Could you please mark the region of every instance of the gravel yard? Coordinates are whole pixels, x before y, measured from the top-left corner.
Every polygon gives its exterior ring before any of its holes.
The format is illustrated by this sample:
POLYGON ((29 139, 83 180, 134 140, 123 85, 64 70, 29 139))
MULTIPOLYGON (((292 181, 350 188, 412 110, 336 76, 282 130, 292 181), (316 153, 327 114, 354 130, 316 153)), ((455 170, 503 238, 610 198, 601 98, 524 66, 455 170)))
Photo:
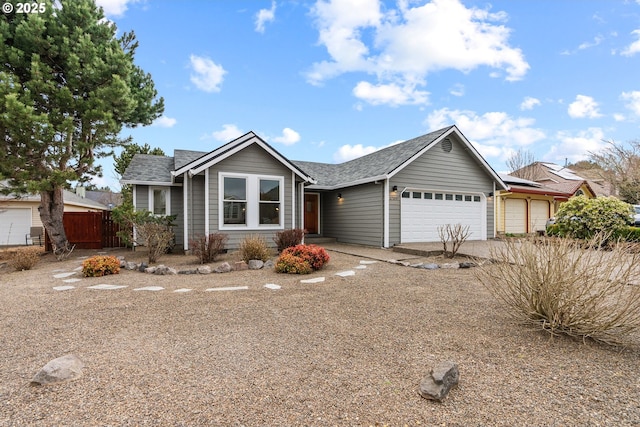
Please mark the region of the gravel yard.
MULTIPOLYGON (((55 291, 52 287, 66 284, 53 271, 71 272, 82 263, 77 257, 92 251, 74 253, 69 260, 58 264, 48 256, 32 271, 8 272, 6 266, 0 272, 0 426, 140 426, 196 426, 215 425, 278 426, 311 425, 581 426, 640 425, 640 346, 620 351, 593 343, 549 336, 514 324, 474 278, 472 269, 430 271, 377 262, 349 277, 336 277, 335 273, 356 267, 363 258, 330 251, 331 261, 322 271, 303 277, 258 270, 206 275, 155 276, 129 271, 103 278, 84 278, 67 291, 55 291), (459 363, 460 383, 442 404, 420 398, 417 386, 433 365, 446 359, 459 363), (85 362, 83 376, 76 381, 50 386, 30 386, 30 379, 47 361, 72 352, 85 362), (102 283, 128 286, 118 290, 93 290, 86 287, 102 283), (226 286, 248 286, 249 290, 209 292, 205 289, 226 286), (299 279, 326 276, 324 283, 302 284, 299 279), (156 292, 132 290, 144 286, 160 286, 166 289, 156 292), (277 290, 263 288, 268 282, 282 286, 277 290), (183 293, 171 292, 182 287, 194 290, 183 293)), ((164 256, 160 263, 172 266, 196 268, 193 257, 164 256)), ((143 260, 144 254, 112 250, 131 259, 143 260)))

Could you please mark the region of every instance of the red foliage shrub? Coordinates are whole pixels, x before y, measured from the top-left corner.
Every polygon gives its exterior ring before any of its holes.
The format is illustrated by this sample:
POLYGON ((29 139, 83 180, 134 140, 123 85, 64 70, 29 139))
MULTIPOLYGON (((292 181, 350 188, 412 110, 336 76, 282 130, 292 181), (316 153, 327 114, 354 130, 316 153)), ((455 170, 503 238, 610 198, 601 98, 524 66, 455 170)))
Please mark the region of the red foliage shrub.
POLYGON ((297 245, 284 250, 276 263, 276 271, 297 274, 307 274, 312 271, 321 269, 329 260, 330 258, 327 252, 324 248, 314 245, 297 245))

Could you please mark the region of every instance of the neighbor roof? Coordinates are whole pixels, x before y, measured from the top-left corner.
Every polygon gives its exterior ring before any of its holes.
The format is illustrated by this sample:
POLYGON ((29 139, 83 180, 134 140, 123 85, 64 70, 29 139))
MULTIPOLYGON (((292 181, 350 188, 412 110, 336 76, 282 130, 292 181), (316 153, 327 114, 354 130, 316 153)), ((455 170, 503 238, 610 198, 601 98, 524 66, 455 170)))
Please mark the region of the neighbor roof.
MULTIPOLYGON (((67 190, 63 190, 64 205, 71 205, 94 209, 106 210, 110 209, 106 205, 90 199, 81 197, 73 192, 67 190)), ((40 194, 35 194, 17 195, 13 193, 6 195, 0 194, 0 201, 21 201, 40 202, 41 198, 40 194)), ((7 187, 6 181, 0 181, 0 187, 7 187)))

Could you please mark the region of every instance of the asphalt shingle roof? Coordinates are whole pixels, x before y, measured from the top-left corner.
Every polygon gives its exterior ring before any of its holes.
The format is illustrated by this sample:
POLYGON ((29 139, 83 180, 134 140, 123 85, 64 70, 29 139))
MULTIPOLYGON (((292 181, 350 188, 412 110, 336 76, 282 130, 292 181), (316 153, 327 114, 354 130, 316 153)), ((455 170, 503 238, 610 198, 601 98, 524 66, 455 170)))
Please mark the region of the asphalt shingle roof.
POLYGON ((329 164, 300 161, 293 161, 298 167, 315 178, 320 186, 332 186, 349 183, 391 173, 420 151, 436 140, 452 128, 451 126, 379 150, 372 153, 344 163, 336 164, 329 164))
POLYGON ((174 167, 174 158, 172 157, 143 154, 135 154, 122 177, 122 181, 134 181, 159 182, 171 182, 171 172, 174 167))

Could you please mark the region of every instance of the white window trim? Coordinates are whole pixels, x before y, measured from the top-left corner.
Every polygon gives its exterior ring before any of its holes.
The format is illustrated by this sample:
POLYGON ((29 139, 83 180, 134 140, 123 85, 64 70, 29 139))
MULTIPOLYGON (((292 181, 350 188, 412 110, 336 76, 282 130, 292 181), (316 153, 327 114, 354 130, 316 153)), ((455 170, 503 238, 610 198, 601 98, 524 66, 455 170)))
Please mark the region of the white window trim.
POLYGON ((166 211, 165 216, 171 215, 171 187, 166 186, 149 186, 148 191, 148 199, 149 211, 154 215, 154 199, 153 194, 154 190, 167 190, 165 200, 166 207, 166 211))
POLYGON ((278 176, 224 172, 218 172, 218 230, 284 230, 285 192, 285 181, 284 176, 278 176), (246 179, 247 189, 246 199, 247 207, 246 219, 247 225, 230 225, 224 224, 224 179, 225 177, 246 179), (275 180, 279 181, 279 196, 280 200, 279 217, 279 224, 275 225, 259 223, 259 183, 261 179, 268 180, 275 180))

